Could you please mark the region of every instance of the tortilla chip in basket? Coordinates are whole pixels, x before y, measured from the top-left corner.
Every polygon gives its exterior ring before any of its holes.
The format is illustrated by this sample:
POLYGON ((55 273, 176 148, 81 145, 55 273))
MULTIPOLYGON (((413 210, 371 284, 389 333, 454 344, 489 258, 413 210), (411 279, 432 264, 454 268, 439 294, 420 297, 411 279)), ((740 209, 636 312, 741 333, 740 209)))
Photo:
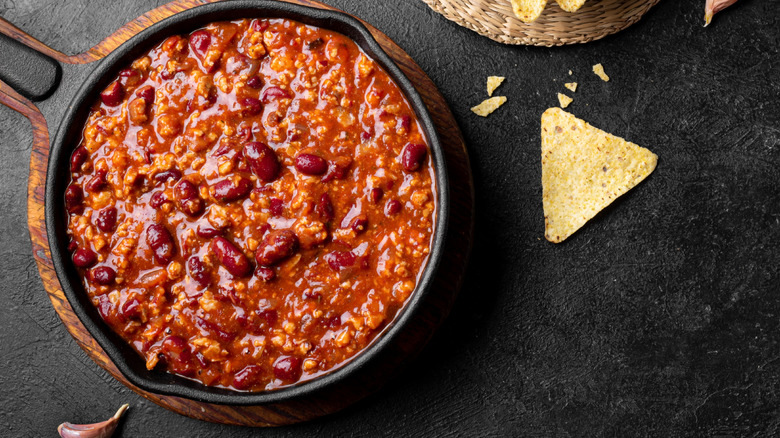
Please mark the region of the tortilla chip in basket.
POLYGON ((561 9, 567 12, 575 12, 582 7, 586 0, 556 0, 561 9))
POLYGON ((525 23, 530 23, 536 20, 542 13, 548 0, 511 0, 514 14, 522 21, 525 23))
POLYGON ((545 238, 554 243, 562 242, 608 205, 642 181, 656 168, 657 156, 647 149, 598 129, 560 109, 554 107, 545 111, 541 118, 543 207, 545 218, 545 238))

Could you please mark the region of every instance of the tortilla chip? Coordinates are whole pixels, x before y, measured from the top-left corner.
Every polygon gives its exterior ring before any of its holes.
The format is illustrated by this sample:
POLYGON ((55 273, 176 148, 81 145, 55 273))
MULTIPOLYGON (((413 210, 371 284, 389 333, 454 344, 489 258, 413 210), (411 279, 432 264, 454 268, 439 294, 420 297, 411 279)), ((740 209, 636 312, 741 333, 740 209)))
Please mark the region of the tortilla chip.
POLYGON ((562 242, 608 205, 642 181, 656 168, 657 156, 647 149, 598 129, 560 109, 552 107, 545 111, 541 118, 543 207, 545 218, 545 238, 554 243, 562 242))
POLYGON ((548 0, 511 0, 514 14, 522 21, 525 23, 530 23, 536 20, 542 13, 548 0))
POLYGON ((497 87, 501 85, 501 84, 505 79, 505 77, 495 76, 489 76, 487 79, 487 92, 490 97, 493 93, 497 87))
POLYGON ((572 103, 573 99, 570 97, 561 93, 558 93, 557 95, 559 103, 561 108, 566 108, 572 103))
POLYGON ((486 117, 506 102, 507 98, 503 96, 495 96, 497 97, 492 97, 471 108, 471 111, 480 116, 486 117))
POLYGON ((568 12, 575 12, 582 7, 586 0, 556 0, 561 9, 568 12))
POLYGON ((578 85, 576 82, 572 82, 570 83, 565 83, 564 86, 568 89, 573 92, 577 92, 576 91, 578 85))
POLYGON ((609 76, 605 73, 604 69, 601 63, 600 63, 593 66, 593 72, 598 76, 604 81, 607 82, 610 80, 609 76))

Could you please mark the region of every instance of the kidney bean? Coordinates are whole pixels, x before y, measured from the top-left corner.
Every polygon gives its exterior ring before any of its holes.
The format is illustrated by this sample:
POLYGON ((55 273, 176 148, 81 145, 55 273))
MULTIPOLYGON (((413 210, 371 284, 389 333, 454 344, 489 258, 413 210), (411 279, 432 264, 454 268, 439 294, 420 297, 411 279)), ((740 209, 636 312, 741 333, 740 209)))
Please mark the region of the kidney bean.
POLYGON ((235 277, 246 277, 251 271, 251 267, 248 259, 233 243, 222 237, 215 237, 211 243, 211 249, 216 255, 222 265, 235 277))
POLYGON ((358 234, 363 232, 367 229, 368 221, 366 215, 358 215, 353 218, 350 223, 350 228, 358 234))
POLYGON ((307 43, 307 48, 310 50, 315 50, 323 46, 324 42, 322 38, 317 38, 307 43))
POLYGON ((174 188, 174 195, 176 199, 181 201, 190 199, 194 198, 198 196, 198 191, 194 183, 190 181, 185 179, 176 184, 174 188))
POLYGON ((214 157, 219 157, 224 155, 234 150, 232 148, 231 142, 221 142, 219 146, 213 151, 211 155, 214 157))
POLYGON ((142 315, 140 302, 137 298, 133 297, 125 301, 119 309, 119 311, 125 319, 140 320, 142 315))
POLYGON ((401 162, 403 169, 407 172, 412 172, 420 169, 427 155, 427 147, 423 144, 408 143, 402 151, 401 162))
POLYGON ((302 373, 302 359, 292 356, 282 356, 276 360, 273 366, 274 374, 278 379, 289 382, 297 381, 300 377, 302 373))
POLYGON ((282 200, 277 198, 271 198, 269 202, 269 209, 272 215, 277 217, 282 215, 284 208, 284 204, 282 200))
POLYGON ((117 220, 117 210, 114 206, 109 206, 99 211, 95 223, 98 229, 104 232, 110 232, 114 230, 117 220))
POLYGON ((72 173, 80 171, 81 167, 86 161, 88 158, 89 154, 86 148, 82 146, 78 146, 74 151, 71 157, 70 169, 72 173))
POLYGON ((162 343, 162 352, 172 372, 188 376, 194 375, 194 369, 191 364, 192 358, 192 351, 188 343, 183 339, 177 336, 167 336, 162 343))
POLYGON ((84 248, 80 248, 74 252, 72 258, 74 263, 77 267, 84 268, 88 268, 94 265, 97 261, 97 256, 92 250, 84 248))
POLYGON ((195 53, 200 57, 207 51, 211 43, 212 38, 210 33, 205 30, 199 30, 192 33, 189 39, 190 45, 195 53))
POLYGON ((110 267, 106 266, 103 266, 92 269, 90 272, 90 276, 92 281, 98 284, 103 285, 109 285, 113 283, 116 277, 116 272, 110 267))
POLYGON ((147 228, 146 241, 152 250, 155 260, 161 265, 167 265, 176 253, 176 246, 170 232, 161 224, 154 223, 147 228))
POLYGON ((315 206, 315 211, 323 222, 331 222, 333 219, 335 214, 334 209, 330 197, 326 192, 320 198, 319 202, 315 206))
POLYGON ((195 316, 195 320, 196 326, 201 329, 211 333, 215 335, 222 341, 226 343, 230 342, 235 338, 235 334, 229 332, 224 329, 216 323, 200 317, 195 316))
POLYGON ((328 169, 328 164, 326 160, 316 155, 304 153, 298 155, 295 160, 295 167, 300 172, 307 175, 323 175, 328 169))
POLYGON ((68 245, 67 248, 68 252, 74 252, 77 248, 78 250, 78 245, 76 241, 71 240, 68 245))
POLYGON ((320 302, 322 299, 322 295, 321 293, 309 290, 305 290, 303 294, 303 298, 306 300, 310 300, 320 302))
POLYGON ((241 108, 241 112, 243 116, 248 117, 257 115, 262 112, 262 102, 255 98, 250 97, 246 97, 238 100, 241 108))
POLYGON ((399 128, 403 131, 401 132, 407 133, 410 131, 411 127, 411 116, 407 115, 405 115, 401 117, 401 121, 399 124, 399 128))
POLYGON ((299 243, 297 235, 290 230, 279 230, 268 233, 259 246, 256 251, 256 260, 259 265, 264 266, 272 266, 291 256, 298 249, 299 243))
POLYGON ((172 71, 165 68, 160 72, 160 77, 165 80, 169 80, 175 77, 175 75, 181 70, 174 70, 172 71))
POLYGON ((265 282, 269 282, 275 279, 276 275, 274 270, 271 268, 262 266, 258 266, 255 271, 255 275, 261 280, 265 282))
POLYGON ((131 77, 139 74, 139 72, 133 68, 125 68, 120 71, 119 74, 120 77, 131 77))
POLYGON ((171 169, 157 173, 153 177, 154 181, 158 184, 164 183, 170 180, 176 181, 180 180, 182 176, 182 172, 175 168, 171 168, 171 169))
POLYGON ((190 276, 202 286, 208 286, 211 281, 210 276, 202 262, 199 257, 195 256, 191 256, 188 260, 187 264, 189 271, 190 276))
POLYGON ((352 163, 352 159, 348 158, 339 158, 329 166, 329 169, 327 173, 321 180, 324 184, 334 179, 339 180, 344 179, 348 172, 348 170, 352 163))
POLYGON ((341 316, 340 314, 336 314, 327 318, 323 321, 325 326, 329 328, 334 329, 339 328, 341 325, 341 316))
POLYGON ((90 192, 96 193, 101 191, 107 184, 107 172, 104 170, 96 170, 93 176, 85 185, 85 189, 90 192))
POLYGON ((220 181, 215 184, 215 198, 222 202, 231 202, 246 197, 252 188, 252 182, 247 178, 241 177, 237 177, 234 182, 234 178, 227 178, 220 181))
POLYGON ((252 22, 252 29, 256 32, 263 32, 269 27, 270 23, 266 20, 256 20, 252 22))
POLYGON ((257 317, 266 323, 269 327, 275 325, 278 319, 278 312, 273 309, 265 309, 256 311, 257 317))
POLYGON ((185 340, 178 336, 167 336, 163 341, 162 345, 162 349, 164 352, 180 354, 184 353, 190 350, 189 346, 185 340))
POLYGON ((384 210, 386 215, 391 216, 397 214, 401 211, 402 207, 402 205, 399 201, 392 199, 387 202, 384 210))
POLYGON ((163 191, 153 193, 150 199, 150 206, 155 209, 159 209, 163 204, 170 201, 166 196, 163 191))
POLYGON ((367 142, 372 139, 372 134, 368 132, 365 131, 361 133, 360 138, 363 143, 367 142))
POLYGON ((198 197, 198 191, 194 183, 183 178, 174 188, 174 195, 178 202, 179 209, 186 214, 190 216, 197 216, 204 210, 205 206, 203 200, 198 197))
POLYGON ((235 374, 233 381, 233 386, 239 390, 246 390, 251 388, 254 384, 258 383, 259 380, 264 374, 261 366, 257 365, 248 365, 235 374))
POLYGON ((273 86, 268 88, 264 90, 261 96, 261 102, 266 103, 276 100, 284 98, 291 98, 289 92, 281 88, 273 86))
MULTIPOLYGON (((108 297, 108 294, 106 294, 97 296, 98 304, 97 309, 102 318, 107 322, 114 320, 111 313, 115 306, 108 297)), ((117 313, 121 313, 121 309, 117 309, 117 313)))
POLYGON ((83 193, 81 189, 78 185, 72 184, 68 186, 65 192, 65 206, 68 213, 73 214, 80 214, 83 210, 83 193))
POLYGON ((324 259, 328 264, 331 269, 338 272, 342 269, 354 266, 356 259, 355 254, 350 251, 334 251, 324 256, 324 259))
POLYGON ((203 212, 205 205, 202 199, 197 198, 185 200, 180 202, 179 206, 180 210, 189 216, 193 217, 197 216, 203 212))
POLYGON ((380 202, 384 195, 384 193, 383 189, 379 188, 373 188, 369 193, 369 201, 373 204, 377 204, 380 202))
POLYGON ((263 82, 261 78, 258 76, 253 76, 247 80, 246 84, 251 88, 255 89, 259 89, 263 86, 263 82))
POLYGON ((100 96, 102 103, 108 106, 116 106, 120 104, 124 98, 125 92, 124 88, 120 82, 116 81, 110 85, 103 91, 101 92, 100 96))
POLYGON ((204 238, 212 238, 221 235, 222 231, 211 226, 205 225, 198 225, 196 229, 196 233, 199 237, 204 238))
POLYGON ((148 108, 150 104, 154 103, 155 97, 155 88, 150 85, 146 85, 137 89, 135 93, 138 98, 143 98, 148 108))
POLYGON ((274 151, 265 144, 258 142, 249 142, 244 145, 243 152, 244 157, 253 173, 263 182, 271 182, 277 178, 280 168, 278 160, 274 151))

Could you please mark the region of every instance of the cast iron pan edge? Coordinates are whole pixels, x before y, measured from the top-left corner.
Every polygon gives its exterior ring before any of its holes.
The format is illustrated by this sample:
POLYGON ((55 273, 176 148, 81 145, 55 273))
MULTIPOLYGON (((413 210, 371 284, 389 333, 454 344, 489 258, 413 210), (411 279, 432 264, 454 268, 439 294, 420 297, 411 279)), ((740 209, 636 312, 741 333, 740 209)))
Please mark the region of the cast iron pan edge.
POLYGON ((342 13, 279 2, 237 0, 199 6, 182 12, 161 21, 135 35, 102 60, 81 86, 61 122, 51 147, 46 184, 46 225, 53 263, 63 290, 77 316, 120 371, 134 385, 149 392, 186 398, 207 403, 247 406, 303 399, 317 392, 325 391, 370 365, 387 345, 395 339, 409 320, 415 317, 420 304, 430 292, 434 275, 440 262, 447 230, 449 202, 449 189, 444 156, 434 124, 421 98, 410 81, 377 43, 366 27, 354 18, 342 13), (352 39, 385 69, 404 93, 414 109, 428 140, 436 176, 438 208, 432 248, 426 267, 414 292, 402 310, 369 347, 340 368, 307 382, 269 392, 252 393, 205 386, 198 382, 157 370, 146 370, 144 359, 106 325, 88 298, 67 250, 66 218, 64 214, 64 191, 69 181, 69 157, 78 142, 92 102, 122 68, 170 35, 186 33, 211 22, 259 17, 264 18, 286 18, 342 33, 352 39))

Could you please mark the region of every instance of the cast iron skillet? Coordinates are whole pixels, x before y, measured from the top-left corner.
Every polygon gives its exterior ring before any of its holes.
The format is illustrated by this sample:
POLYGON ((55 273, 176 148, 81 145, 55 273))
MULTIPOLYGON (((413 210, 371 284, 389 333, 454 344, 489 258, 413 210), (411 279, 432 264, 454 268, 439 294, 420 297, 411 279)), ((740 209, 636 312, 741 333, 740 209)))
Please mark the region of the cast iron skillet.
MULTIPOLYGON (((441 260, 448 217, 448 182, 443 151, 430 114, 412 84, 379 45, 365 26, 355 19, 343 13, 265 0, 237 0, 199 6, 182 12, 161 21, 138 33, 102 60, 80 88, 70 105, 52 142, 46 182, 46 225, 53 263, 63 290, 77 316, 121 372, 131 383, 144 390, 155 393, 182 397, 208 403, 250 406, 284 401, 301 400, 316 392, 326 391, 347 378, 375 364, 382 350, 393 342, 416 313, 421 303, 430 292, 435 272, 441 260), (69 181, 69 160, 71 152, 77 146, 91 106, 100 93, 116 76, 121 69, 170 35, 186 33, 211 22, 258 17, 285 18, 339 32, 351 38, 386 70, 403 92, 414 109, 428 140, 435 173, 438 208, 431 253, 416 289, 403 308, 372 344, 344 365, 312 380, 269 392, 251 393, 213 387, 159 370, 147 371, 144 359, 106 325, 88 298, 67 248, 66 219, 64 204, 64 191, 69 181)), ((61 70, 56 62, 47 58, 25 56, 23 48, 21 57, 28 66, 38 65, 39 78, 15 77, 2 68, 3 79, 28 97, 38 101, 52 93, 61 70), (48 80, 55 85, 48 87, 35 82, 48 80)))

